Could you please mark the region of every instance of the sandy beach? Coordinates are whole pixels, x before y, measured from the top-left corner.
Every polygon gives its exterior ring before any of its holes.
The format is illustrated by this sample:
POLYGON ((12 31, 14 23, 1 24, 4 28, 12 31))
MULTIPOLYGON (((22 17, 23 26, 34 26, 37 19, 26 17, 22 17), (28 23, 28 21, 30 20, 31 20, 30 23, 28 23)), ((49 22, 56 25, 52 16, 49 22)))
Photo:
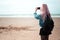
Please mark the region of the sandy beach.
MULTIPOLYGON (((0 18, 0 40, 40 40, 39 31, 40 27, 37 19, 33 18, 0 18)), ((52 40, 60 40, 60 18, 53 18, 55 24, 53 25, 55 25, 51 35, 50 35, 49 39, 52 40)))

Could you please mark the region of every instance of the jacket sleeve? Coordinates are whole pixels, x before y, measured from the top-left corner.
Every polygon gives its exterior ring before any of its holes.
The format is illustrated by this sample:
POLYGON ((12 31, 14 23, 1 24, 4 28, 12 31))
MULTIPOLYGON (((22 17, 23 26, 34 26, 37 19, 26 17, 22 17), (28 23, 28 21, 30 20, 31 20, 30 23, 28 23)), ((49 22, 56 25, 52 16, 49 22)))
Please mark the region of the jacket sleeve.
POLYGON ((40 15, 36 13, 34 13, 34 17, 37 19, 40 19, 40 15))

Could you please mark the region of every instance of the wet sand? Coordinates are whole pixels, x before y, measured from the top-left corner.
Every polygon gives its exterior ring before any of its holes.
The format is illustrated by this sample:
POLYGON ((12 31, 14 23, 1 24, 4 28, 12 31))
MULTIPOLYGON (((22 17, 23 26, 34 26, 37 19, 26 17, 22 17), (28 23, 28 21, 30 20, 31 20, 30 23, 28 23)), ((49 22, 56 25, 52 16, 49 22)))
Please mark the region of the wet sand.
MULTIPOLYGON (((34 18, 0 18, 0 40, 40 40, 39 31, 40 27, 38 23, 38 22, 39 21, 34 18)), ((51 35, 50 35, 49 39, 52 40, 60 40, 60 18, 53 18, 55 25, 51 35)))

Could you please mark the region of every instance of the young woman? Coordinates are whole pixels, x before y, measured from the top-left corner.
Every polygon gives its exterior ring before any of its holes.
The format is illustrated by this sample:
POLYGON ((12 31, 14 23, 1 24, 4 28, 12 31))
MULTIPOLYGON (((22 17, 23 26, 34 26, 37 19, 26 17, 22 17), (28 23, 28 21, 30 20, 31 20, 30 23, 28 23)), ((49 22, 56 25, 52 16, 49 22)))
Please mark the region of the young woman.
POLYGON ((35 18, 39 20, 39 24, 41 27, 39 35, 41 35, 41 40, 48 40, 49 39, 49 35, 50 35, 54 25, 53 19, 52 22, 50 20, 50 26, 49 24, 49 20, 47 20, 47 21, 45 20, 49 18, 52 19, 50 13, 48 9, 47 4, 42 4, 42 6, 41 7, 37 7, 34 14, 35 18), (39 11, 40 9, 40 15, 36 13, 38 9, 39 11), (46 22, 48 21, 48 23, 46 22))

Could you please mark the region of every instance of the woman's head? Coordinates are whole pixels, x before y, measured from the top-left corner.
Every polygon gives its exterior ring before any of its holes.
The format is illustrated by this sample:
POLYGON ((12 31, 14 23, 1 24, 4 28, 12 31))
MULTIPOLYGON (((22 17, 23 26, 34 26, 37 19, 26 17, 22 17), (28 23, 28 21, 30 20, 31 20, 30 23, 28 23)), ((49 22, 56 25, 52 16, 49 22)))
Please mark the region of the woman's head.
POLYGON ((42 7, 41 5, 40 10, 43 20, 45 20, 46 16, 49 15, 47 16, 51 17, 50 12, 49 12, 47 4, 42 4, 42 7))
POLYGON ((49 12, 47 4, 42 4, 42 6, 40 8, 41 14, 50 14, 50 12, 49 12))

